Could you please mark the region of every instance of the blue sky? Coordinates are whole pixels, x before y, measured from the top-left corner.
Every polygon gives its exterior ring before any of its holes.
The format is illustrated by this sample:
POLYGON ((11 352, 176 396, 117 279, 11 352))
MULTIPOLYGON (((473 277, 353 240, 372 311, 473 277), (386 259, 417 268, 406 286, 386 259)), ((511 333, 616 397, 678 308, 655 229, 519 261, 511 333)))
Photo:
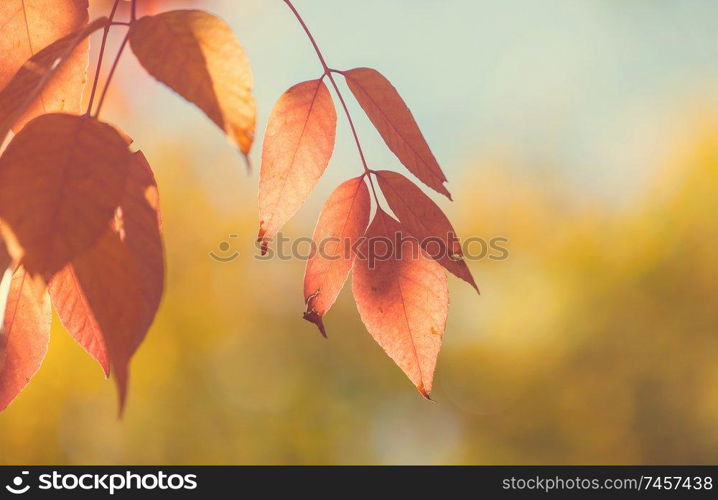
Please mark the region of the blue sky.
MULTIPOLYGON (((671 137, 680 132, 682 115, 691 105, 714 106, 718 100, 718 2, 691 0, 519 0, 503 1, 465 0, 294 0, 333 67, 371 66, 383 72, 405 97, 455 189, 465 175, 482 175, 471 167, 480 158, 497 150, 510 150, 527 173, 541 178, 543 169, 560 173, 581 195, 614 201, 630 197, 665 155, 671 137)), ((312 49, 292 15, 281 0, 219 0, 200 3, 228 20, 253 61, 262 132, 272 105, 283 91, 296 82, 317 77, 321 71, 312 49)), ((213 149, 226 146, 210 127, 198 126, 196 114, 173 96, 158 88, 137 99, 136 106, 144 110, 148 107, 173 118, 162 126, 171 134, 188 128, 213 149)), ((359 164, 345 122, 341 120, 336 154, 320 191, 327 191, 337 182, 359 171, 359 164)), ((352 106, 371 165, 376 168, 400 168, 357 107, 352 106)), ((262 144, 256 144, 254 158, 258 166, 262 144)), ((231 151, 224 151, 218 161, 228 160, 231 151)))

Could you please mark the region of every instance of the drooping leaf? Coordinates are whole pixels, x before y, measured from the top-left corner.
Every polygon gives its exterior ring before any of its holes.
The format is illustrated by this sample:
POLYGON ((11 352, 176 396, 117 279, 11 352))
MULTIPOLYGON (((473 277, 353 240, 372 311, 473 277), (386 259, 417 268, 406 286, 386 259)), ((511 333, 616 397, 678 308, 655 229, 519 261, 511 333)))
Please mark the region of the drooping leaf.
POLYGON ((142 65, 151 75, 203 110, 206 114, 220 129, 224 130, 244 155, 248 155, 254 139, 256 124, 256 106, 252 91, 252 73, 246 53, 226 23, 213 15, 197 10, 178 10, 141 18, 132 26, 129 36, 131 47, 142 65))
POLYGON ((160 304, 164 288, 165 269, 158 187, 150 166, 142 152, 135 152, 129 173, 126 190, 121 202, 116 226, 120 233, 123 242, 137 262, 141 277, 142 308, 141 319, 135 345, 135 350, 144 338, 153 321, 160 304))
POLYGON ((164 286, 164 259, 157 187, 151 170, 144 156, 138 151, 130 168, 125 191, 112 226, 99 245, 91 248, 57 274, 50 283, 49 290, 52 301, 63 323, 70 333, 101 366, 109 375, 111 359, 117 373, 122 401, 126 389, 127 363, 143 339, 153 320, 159 306, 164 286), (109 319, 114 300, 120 309, 129 313, 127 324, 114 325, 109 319), (114 283, 120 292, 113 291, 111 282, 103 282, 101 276, 87 278, 95 274, 109 273, 107 279, 115 279, 123 268, 131 270, 114 283), (113 235, 117 235, 125 250, 118 249, 113 235), (116 259, 115 263, 103 262, 103 259, 116 259), (83 285, 90 280, 87 294, 83 285), (108 345, 111 350, 108 357, 108 345))
POLYGON ((113 128, 92 118, 60 114, 40 116, 28 124, 14 138, 0 160, 0 219, 10 255, 25 266, 28 273, 39 275, 46 281, 83 251, 93 245, 106 230, 124 193, 127 174, 132 158, 126 140, 113 128))
MULTIPOLYGON (((0 144, 15 124, 23 124, 38 113, 37 105, 40 94, 46 89, 45 94, 58 97, 63 93, 67 94, 81 92, 82 88, 78 91, 76 73, 77 53, 82 50, 83 41, 91 34, 106 25, 108 18, 100 18, 81 29, 68 35, 39 51, 22 65, 5 87, 0 90, 0 144)), ((46 108, 52 109, 51 103, 58 103, 49 97, 44 102, 46 108)), ((68 104, 68 109, 73 107, 68 104)))
POLYGON ((281 96, 270 115, 264 140, 259 185, 259 201, 260 227, 258 237, 264 253, 270 240, 283 225, 296 213, 308 196, 325 170, 333 152, 335 141, 337 115, 331 96, 325 84, 321 79, 304 82, 293 86, 281 96))
POLYGON ((385 77, 375 70, 368 68, 357 68, 342 72, 350 89, 388 146, 406 168, 428 186, 451 199, 451 195, 444 185, 446 178, 418 126, 411 112, 397 91, 385 77))
POLYGON ((460 242, 450 221, 438 206, 417 186, 403 175, 389 171, 377 171, 376 175, 380 187, 389 205, 407 231, 417 238, 427 253, 453 274, 470 284, 478 291, 478 287, 468 267, 463 259, 463 253, 460 242))
POLYGON ((107 377, 110 375, 110 366, 104 339, 100 327, 95 319, 90 306, 79 282, 72 264, 68 264, 53 277, 49 284, 48 290, 54 307, 63 324, 70 334, 92 358, 96 360, 107 377))
POLYGON ((129 362, 136 349, 139 338, 143 335, 144 314, 141 272, 138 263, 127 246, 123 244, 120 233, 109 229, 89 250, 82 253, 74 259, 72 265, 81 289, 97 326, 101 332, 107 351, 107 356, 118 387, 120 411, 122 411, 126 398, 129 373, 129 362))
MULTIPOLYGON (((30 69, 38 73, 44 71, 44 66, 41 61, 39 67, 28 67, 26 62, 52 44, 84 28, 88 21, 88 0, 3 0, 0 5, 0 89, 6 87, 15 74, 25 65, 25 71, 30 69)), ((80 43, 67 56, 64 63, 31 104, 22 116, 18 116, 12 124, 16 131, 31 119, 44 113, 59 112, 79 113, 83 91, 85 84, 89 50, 88 42, 80 43)), ((5 112, 0 105, 0 115, 5 112)))
POLYGON ((3 324, 0 333, 0 411, 4 410, 24 388, 40 367, 45 356, 49 339, 51 314, 49 299, 46 294, 33 289, 32 283, 22 267, 18 267, 12 277, 5 307, 3 324))
POLYGON ((322 318, 334 303, 346 280, 355 257, 354 245, 367 229, 371 207, 368 189, 364 180, 364 175, 344 182, 336 189, 325 203, 314 231, 313 238, 315 252, 307 262, 304 279, 304 295, 307 308, 303 318, 316 324, 322 334, 326 337, 322 318))
POLYGON ((411 238, 402 225, 379 208, 366 233, 366 237, 353 267, 352 289, 361 318, 371 335, 404 372, 424 397, 429 398, 432 389, 433 375, 445 328, 448 309, 448 291, 446 274, 439 264, 424 254, 415 239, 411 238))

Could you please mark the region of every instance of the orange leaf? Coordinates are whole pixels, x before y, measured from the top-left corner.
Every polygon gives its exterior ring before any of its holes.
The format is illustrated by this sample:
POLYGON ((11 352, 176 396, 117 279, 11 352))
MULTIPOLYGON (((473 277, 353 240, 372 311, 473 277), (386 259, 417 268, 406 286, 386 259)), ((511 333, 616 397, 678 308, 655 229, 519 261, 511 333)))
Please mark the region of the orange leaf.
POLYGON ((363 175, 345 182, 336 189, 325 203, 313 234, 313 240, 316 247, 314 255, 307 262, 304 279, 304 295, 307 308, 303 318, 316 324, 322 334, 326 337, 322 318, 334 303, 344 284, 351 268, 355 255, 353 251, 354 244, 366 231, 371 208, 369 193, 363 175))
POLYGON ((2 275, 10 266, 12 262, 12 259, 8 252, 7 248, 4 241, 0 237, 0 280, 2 279, 2 275))
MULTIPOLYGON (((59 89, 64 88, 67 94, 71 93, 75 87, 75 75, 76 53, 84 49, 78 46, 91 34, 107 24, 107 18, 101 18, 94 21, 86 27, 59 40, 46 47, 27 60, 7 84, 0 92, 0 143, 4 140, 11 128, 18 123, 24 123, 37 113, 37 106, 28 110, 36 101, 39 95, 46 89, 45 95, 59 95, 59 89)), ((53 100, 49 98, 44 102, 49 109, 53 100)))
POLYGON ((293 86, 282 95, 270 114, 264 141, 259 186, 259 199, 260 225, 258 239, 262 244, 263 254, 271 238, 298 210, 310 193, 325 170, 333 152, 335 141, 337 115, 331 96, 325 84, 320 79, 304 82, 293 86))
POLYGON ((437 205, 417 186, 403 175, 389 171, 377 171, 376 175, 382 191, 389 205, 406 229, 419 240, 426 252, 448 270, 471 285, 478 291, 478 288, 468 267, 463 260, 463 254, 460 242, 450 221, 437 205))
POLYGON ((417 242, 407 234, 401 224, 379 208, 366 234, 366 239, 360 250, 361 258, 354 260, 352 288, 361 318, 371 335, 404 372, 424 397, 429 398, 432 389, 433 375, 445 328, 448 309, 448 291, 446 274, 438 263, 424 255, 417 242))
MULTIPOLYGON (((0 4, 0 71, 0 89, 4 88, 27 60, 58 40, 84 27, 88 21, 88 0, 3 0, 0 4)), ((60 111, 74 113, 79 113, 81 104, 82 94, 85 85, 88 61, 89 45, 85 42, 76 47, 52 79, 23 116, 16 120, 14 127, 16 131, 33 118, 41 114, 60 111)))
POLYGON ((116 231, 108 230, 89 251, 83 252, 72 263, 79 284, 96 324, 101 332, 107 351, 107 355, 118 386, 120 411, 122 411, 126 398, 130 359, 135 352, 139 339, 144 333, 141 328, 144 322, 144 315, 141 271, 137 261, 116 231))
POLYGON ((157 188, 152 172, 144 156, 139 152, 134 154, 125 191, 115 220, 98 245, 93 246, 54 277, 49 288, 51 299, 63 323, 70 333, 98 362, 108 375, 111 361, 116 372, 122 401, 126 388, 127 366, 130 358, 143 339, 153 320, 159 306, 164 284, 164 255, 161 234, 157 188), (113 306, 123 310, 129 316, 116 323, 111 321, 113 306), (117 236, 124 250, 117 248, 117 236), (130 270, 123 274, 122 269, 130 270))
POLYGON ((0 334, 0 411, 6 408, 24 388, 40 367, 45 356, 49 339, 51 315, 50 304, 47 294, 40 294, 34 289, 29 278, 21 266, 13 274, 5 309, 3 325, 0 334))
POLYGON ((451 195, 443 184, 446 179, 436 159, 430 149, 409 109, 397 91, 385 77, 375 70, 368 68, 357 68, 342 73, 345 77, 349 87, 364 110, 388 146, 407 169, 428 186, 451 199, 451 195))
POLYGON ((123 194, 128 171, 132 158, 126 140, 113 128, 92 118, 60 114, 40 116, 28 124, 14 138, 0 160, 0 220, 10 254, 23 265, 30 274, 39 274, 46 281, 81 252, 95 243, 108 227, 123 194))
POLYGON ((48 289, 51 300, 63 324, 71 335, 91 357, 96 360, 107 377, 110 373, 110 367, 102 332, 93 315, 89 304, 83 292, 73 266, 69 263, 51 279, 48 289))
POLYGON ((252 74, 247 56, 227 24, 220 19, 205 12, 196 10, 179 10, 141 18, 132 27, 129 34, 131 47, 142 65, 151 75, 203 110, 215 124, 224 130, 245 156, 249 154, 254 138, 256 123, 256 106, 252 91, 252 74))

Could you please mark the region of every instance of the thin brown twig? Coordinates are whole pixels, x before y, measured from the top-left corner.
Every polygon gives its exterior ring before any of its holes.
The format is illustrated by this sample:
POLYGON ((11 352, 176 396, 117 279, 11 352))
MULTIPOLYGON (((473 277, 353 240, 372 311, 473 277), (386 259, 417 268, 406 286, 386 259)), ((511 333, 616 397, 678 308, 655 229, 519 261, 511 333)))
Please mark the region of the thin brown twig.
POLYGON ((109 34, 110 29, 113 24, 114 17, 118 8, 120 0, 115 0, 111 11, 108 18, 109 20, 108 24, 104 27, 103 33, 98 61, 89 102, 86 112, 86 114, 89 114, 92 108, 96 94, 99 82, 104 55, 109 34))
POLYGON ((369 169, 358 134, 349 110, 344 98, 333 76, 334 70, 329 67, 313 35, 301 16, 290 0, 283 0, 293 13, 304 30, 308 37, 315 51, 324 70, 322 78, 327 75, 343 108, 352 132, 364 170, 364 174, 369 180, 372 192, 377 205, 380 205, 371 174, 373 170, 369 169))
POLYGON ((99 100, 97 108, 94 114, 95 119, 98 117, 105 100, 111 82, 119 64, 120 59, 129 40, 129 30, 123 40, 121 44, 112 66, 107 78, 103 91, 99 100))

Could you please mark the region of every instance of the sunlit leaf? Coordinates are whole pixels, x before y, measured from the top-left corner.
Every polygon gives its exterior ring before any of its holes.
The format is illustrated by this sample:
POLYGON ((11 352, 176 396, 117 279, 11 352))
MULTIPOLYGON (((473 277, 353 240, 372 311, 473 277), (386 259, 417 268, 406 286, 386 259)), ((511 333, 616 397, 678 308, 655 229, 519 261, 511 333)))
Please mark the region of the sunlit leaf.
POLYGON ((362 320, 371 335, 404 372, 424 397, 429 398, 432 388, 434 371, 445 328, 448 309, 448 291, 446 274, 439 264, 425 255, 418 244, 398 222, 379 208, 366 233, 366 238, 353 267, 352 290, 362 320))
MULTIPOLYGON (((27 65, 27 61, 55 42, 84 28, 88 21, 88 0, 1 0, 0 5, 0 84, 0 89, 5 88, 16 73, 25 65, 25 71, 30 70, 38 74, 46 71, 47 51, 40 61, 33 59, 37 66, 27 65)), ((79 113, 83 90, 85 85, 88 62, 89 45, 84 41, 68 54, 63 64, 41 92, 32 101, 27 110, 12 121, 16 131, 33 118, 43 113, 60 112, 79 113)), ((0 101, 0 122, 6 112, 0 101)), ((52 51, 59 57, 60 52, 57 46, 52 51)), ((30 90, 30 85, 24 85, 24 90, 30 90)))
POLYGON ((102 331, 96 321, 86 297, 82 289, 72 264, 68 264, 53 277, 48 288, 52 303, 65 327, 71 335, 83 348, 88 354, 96 360, 107 377, 110 373, 110 366, 102 331))
POLYGON ((303 317, 317 325, 321 333, 326 336, 322 318, 334 303, 347 278, 355 256, 353 249, 354 244, 364 233, 368 224, 371 207, 369 193, 363 175, 345 182, 336 189, 325 203, 313 234, 314 254, 307 262, 304 279, 304 294, 307 310, 303 317))
POLYGON ((127 366, 132 355, 144 338, 158 309, 164 286, 164 255, 161 234, 157 186, 145 157, 138 151, 130 168, 125 191, 115 219, 101 240, 57 274, 50 283, 49 289, 53 304, 68 331, 102 367, 107 375, 110 371, 110 363, 115 372, 120 390, 121 403, 124 402, 127 380, 127 366), (115 318, 115 308, 123 312, 124 318, 115 318))
POLYGON ((60 114, 42 115, 26 125, 10 144, 0 160, 0 220, 10 254, 25 266, 28 273, 40 275, 46 281, 83 251, 92 246, 106 230, 124 193, 127 175, 132 159, 126 140, 113 128, 92 118, 60 114))
POLYGON ((0 332, 0 411, 6 408, 29 382, 40 367, 45 356, 49 339, 51 314, 49 299, 46 294, 34 289, 32 283, 22 267, 18 267, 12 277, 6 303, 2 328, 0 332))
POLYGON ((140 18, 130 29, 130 42, 132 49, 142 65, 150 74, 202 109, 215 124, 224 130, 244 155, 248 154, 253 143, 256 125, 256 106, 252 91, 252 73, 246 54, 229 27, 224 21, 206 12, 195 10, 178 10, 140 18))
POLYGON ((259 202, 260 226, 258 238, 264 251, 272 237, 297 211, 309 195, 326 168, 332 155, 335 142, 337 115, 331 96, 322 79, 305 82, 295 85, 282 95, 270 115, 264 141, 259 186, 259 202))
POLYGON ((444 185, 446 178, 422 134, 411 112, 397 91, 385 77, 375 70, 368 68, 356 68, 343 73, 349 87, 388 146, 407 169, 428 186, 449 198, 450 194, 444 185))
MULTIPOLYGON (((76 68, 76 53, 82 50, 83 41, 92 33, 105 25, 108 18, 100 18, 81 29, 55 42, 41 50, 24 63, 0 92, 0 144, 11 129, 17 123, 25 123, 29 118, 38 114, 38 97, 46 89, 45 94, 57 96, 61 94, 60 89, 65 89, 67 95, 83 90, 77 87, 76 68)), ((47 109, 51 109, 50 103, 58 103, 49 98, 43 101, 47 109)), ((61 110, 63 106, 54 106, 61 110)), ((72 110, 72 105, 66 108, 72 110)))
POLYGON ((478 288, 468 267, 463 259, 463 253, 460 242, 450 221, 438 206, 417 186, 403 175, 389 171, 378 171, 376 175, 382 191, 392 210, 406 229, 419 240, 426 252, 448 270, 471 285, 478 291, 478 288))

